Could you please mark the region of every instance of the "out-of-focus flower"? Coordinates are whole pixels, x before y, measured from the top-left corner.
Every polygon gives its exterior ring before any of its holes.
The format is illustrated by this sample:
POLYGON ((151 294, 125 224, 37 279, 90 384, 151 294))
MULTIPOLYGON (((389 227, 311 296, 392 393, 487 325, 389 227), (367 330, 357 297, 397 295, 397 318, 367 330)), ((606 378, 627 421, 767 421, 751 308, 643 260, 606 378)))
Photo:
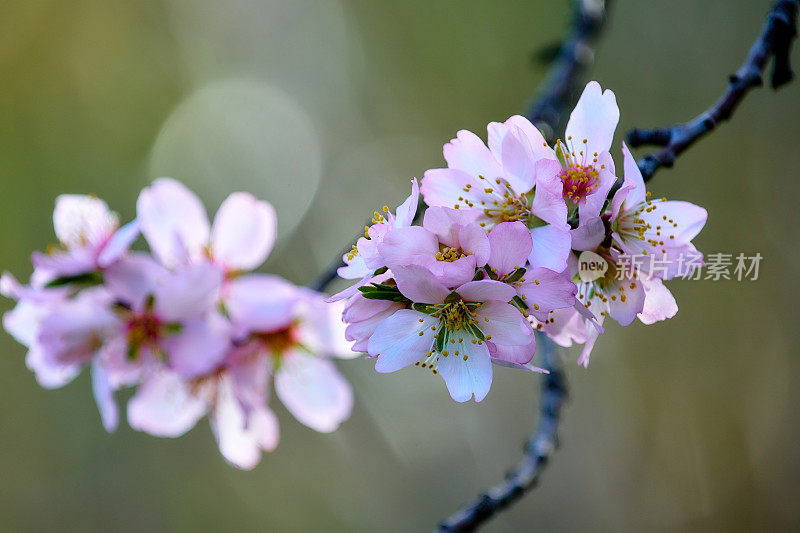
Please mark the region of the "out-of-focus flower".
POLYGON ((46 253, 36 252, 32 253, 32 261, 40 276, 50 281, 61 278, 92 272, 110 265, 125 252, 138 235, 138 223, 134 221, 120 228, 118 216, 109 210, 105 202, 95 197, 83 195, 62 195, 57 198, 53 218, 55 232, 60 245, 51 247, 46 253))
POLYGON ((155 257, 165 266, 169 268, 182 264, 210 259, 220 266, 226 273, 252 270, 261 265, 273 247, 276 236, 276 216, 273 208, 269 203, 258 200, 250 194, 242 192, 232 193, 221 205, 211 226, 201 201, 191 191, 178 181, 170 178, 159 178, 141 192, 137 202, 137 215, 142 231, 155 257))
POLYGON ((137 222, 118 230, 116 218, 102 201, 90 197, 60 196, 54 217, 61 250, 33 256, 36 266, 30 287, 21 285, 9 273, 0 278, 0 293, 17 301, 17 306, 3 317, 4 328, 30 349, 26 361, 44 387, 64 386, 86 366, 91 366, 94 395, 106 430, 113 431, 119 423, 115 392, 125 386, 137 387, 127 407, 128 421, 132 428, 158 436, 177 437, 187 432, 207 413, 222 455, 239 468, 254 468, 262 453, 278 445, 278 420, 267 404, 273 379, 277 396, 298 420, 319 432, 333 431, 351 414, 353 398, 351 388, 329 358, 353 356, 340 318, 345 303, 327 304, 321 294, 297 287, 279 277, 248 272, 264 262, 277 237, 273 207, 246 193, 234 193, 224 200, 211 226, 199 198, 177 181, 163 177, 141 192, 137 205, 137 222), (153 254, 127 251, 140 226, 153 254))

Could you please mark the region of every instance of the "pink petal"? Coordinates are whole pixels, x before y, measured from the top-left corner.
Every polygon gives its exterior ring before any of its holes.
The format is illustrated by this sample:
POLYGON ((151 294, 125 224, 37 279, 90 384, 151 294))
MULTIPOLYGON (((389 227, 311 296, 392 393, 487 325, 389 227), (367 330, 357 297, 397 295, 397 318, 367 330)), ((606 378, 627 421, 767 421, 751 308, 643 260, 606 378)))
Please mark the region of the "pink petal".
POLYGON ((529 229, 522 222, 503 222, 494 227, 489 233, 488 238, 490 245, 490 254, 487 264, 500 276, 504 276, 525 265, 533 246, 529 229))
POLYGON ((410 195, 396 210, 395 219, 394 223, 396 227, 406 227, 411 225, 416 213, 418 205, 420 189, 416 178, 412 178, 412 191, 410 195))
POLYGON ((475 259, 476 267, 482 267, 488 260, 490 253, 490 245, 486 230, 474 222, 460 228, 458 232, 458 240, 459 246, 464 253, 469 253, 475 259))
MULTIPOLYGON (((359 253, 351 257, 348 252, 341 257, 346 266, 337 268, 337 272, 338 276, 347 279, 357 279, 372 273, 374 269, 368 267, 363 256, 359 253)), ((357 241, 357 246, 368 240, 363 237, 357 241)))
POLYGON ((170 267, 184 262, 189 258, 199 257, 208 242, 210 229, 205 208, 197 197, 181 183, 171 178, 159 178, 149 187, 143 189, 137 201, 137 216, 142 232, 154 254, 164 264, 170 267))
POLYGON ((194 317, 204 314, 217 303, 223 279, 223 275, 217 266, 209 262, 204 262, 179 269, 163 279, 155 291, 155 310, 160 319, 167 321, 179 321, 190 317, 194 317))
POLYGON ((35 344, 29 348, 25 361, 27 367, 34 372, 37 382, 43 387, 47 389, 52 389, 61 387, 72 381, 81 371, 83 365, 77 364, 59 364, 48 357, 42 352, 42 348, 35 344))
POLYGON ((246 416, 235 398, 229 380, 223 379, 219 386, 215 408, 210 419, 212 430, 218 443, 220 451, 227 462, 241 469, 249 470, 253 468, 259 463, 262 450, 271 451, 277 446, 279 435, 278 421, 273 412, 264 406, 246 416))
POLYGON ((434 234, 422 227, 416 226, 397 229, 388 233, 379 247, 380 254, 389 268, 419 264, 426 257, 434 256, 439 250, 438 242, 434 234))
POLYGON ((36 303, 29 300, 20 300, 13 309, 7 312, 3 316, 3 328, 20 343, 30 348, 35 343, 42 318, 49 314, 49 307, 45 304, 36 303))
MULTIPOLYGON (((497 160, 501 162, 505 178, 517 194, 525 193, 531 190, 535 183, 535 173, 534 166, 537 158, 531 142, 521 127, 507 122, 506 124, 490 123, 487 129, 489 134, 488 138, 490 150, 497 160)), ((543 148, 543 139, 537 143, 539 149, 543 148)), ((533 128, 536 133, 539 131, 533 128)))
POLYGON ((106 431, 110 433, 115 431, 118 425, 119 417, 117 405, 114 398, 114 391, 109 381, 108 374, 100 363, 96 362, 92 364, 92 382, 93 394, 100 413, 103 425, 106 431))
POLYGON ((459 286, 473 279, 475 275, 476 261, 474 255, 470 255, 451 262, 447 261, 439 261, 430 255, 419 262, 433 274, 443 287, 452 288, 459 286))
POLYGON ((237 192, 231 194, 221 205, 215 217, 211 232, 212 251, 214 258, 230 269, 245 270, 255 269, 265 261, 274 244, 277 234, 275 209, 268 203, 257 199, 249 193, 237 192))
POLYGON ((128 404, 127 409, 128 422, 133 429, 161 437, 178 437, 193 427, 206 412, 207 408, 206 403, 191 393, 188 383, 171 371, 159 369, 146 377, 128 404))
POLYGON ((342 317, 346 303, 342 301, 331 303, 326 302, 323 294, 304 288, 300 290, 301 298, 295 310, 295 317, 299 324, 297 329, 299 341, 304 347, 318 355, 340 358, 352 358, 359 355, 351 349, 352 343, 345 339, 345 326, 342 317))
POLYGON ((537 162, 535 167, 536 175, 536 189, 531 208, 531 213, 545 222, 561 227, 567 227, 567 206, 563 196, 563 185, 560 175, 562 168, 558 161, 551 159, 542 159, 537 162))
POLYGON ((97 247, 103 244, 117 228, 118 222, 116 215, 111 212, 104 201, 92 196, 82 195, 64 194, 57 198, 53 215, 54 229, 59 241, 68 248, 97 247))
POLYGON ((140 230, 139 225, 137 220, 133 220, 116 231, 103 248, 97 259, 97 265, 102 268, 107 267, 122 257, 139 235, 140 230))
POLYGON ((576 303, 575 296, 577 289, 576 285, 572 282, 568 271, 559 273, 543 268, 527 271, 524 277, 526 281, 518 291, 525 296, 525 301, 533 315, 542 321, 546 320, 550 312, 556 309, 571 307, 576 303))
POLYGON ((396 371, 417 361, 424 359, 428 351, 432 349, 434 332, 430 327, 438 325, 438 319, 422 313, 408 309, 404 309, 396 312, 378 326, 369 341, 368 347, 369 355, 378 356, 375 368, 379 373, 388 373, 396 371))
POLYGON ((491 280, 480 280, 478 281, 471 281, 464 284, 457 288, 456 291, 465 301, 480 302, 496 301, 501 302, 508 302, 516 296, 516 292, 512 287, 505 283, 491 280))
MULTIPOLYGON (((505 123, 509 128, 513 126, 520 129, 528 142, 535 159, 555 159, 554 151, 549 147, 540 131, 525 117, 518 115, 514 115, 508 119, 505 123)), ((489 126, 489 147, 496 145, 496 138, 493 140, 492 125, 497 123, 491 123, 489 126)))
POLYGON ((666 228, 662 231, 662 236, 675 236, 665 239, 667 246, 683 245, 692 240, 703 228, 707 219, 707 211, 703 208, 691 203, 683 201, 654 201, 651 206, 655 208, 650 211, 641 213, 640 217, 654 228, 659 225, 666 228))
POLYGON ((637 315, 641 322, 647 325, 673 317, 678 312, 678 306, 672 294, 663 284, 661 280, 657 278, 645 279, 639 279, 644 286, 645 296, 643 310, 637 315))
POLYGON ((643 309, 645 297, 645 292, 642 284, 640 280, 631 280, 627 278, 616 283, 608 285, 605 290, 605 294, 608 299, 609 315, 621 325, 624 326, 631 324, 636 317, 643 309), (625 290, 622 292, 618 289, 622 284, 625 290), (622 294, 625 294, 625 302, 622 301, 622 294))
MULTIPOLYGON (((552 340, 561 347, 571 347, 573 343, 582 344, 586 341, 588 333, 586 321, 574 308, 562 308, 554 311, 550 316, 551 322, 548 324, 544 324, 541 330, 552 340)), ((577 305, 583 306, 583 304, 579 303, 577 305)))
POLYGON ((330 361, 295 352, 285 356, 275 376, 275 392, 281 401, 298 421, 319 432, 331 432, 338 428, 340 424, 350 416, 353 405, 353 393, 349 384, 330 361))
POLYGON ((349 298, 359 293, 358 288, 368 283, 373 277, 372 272, 368 272, 362 279, 339 292, 331 296, 326 300, 329 302, 334 302, 344 300, 349 298))
POLYGON ((493 340, 486 343, 488 347, 493 363, 497 360, 518 365, 524 365, 528 363, 533 359, 536 349, 536 342, 535 335, 528 336, 528 344, 524 345, 515 345, 495 344, 493 340))
POLYGON ((457 137, 444 146, 443 153, 449 167, 463 171, 474 177, 482 176, 491 180, 504 175, 501 166, 479 137, 473 133, 466 130, 462 130, 457 133, 457 137))
POLYGON ((621 187, 615 194, 611 203, 611 212, 612 220, 615 220, 623 208, 623 202, 626 210, 634 208, 646 200, 646 188, 641 173, 635 160, 631 154, 626 144, 622 142, 623 162, 624 180, 621 187))
POLYGON ((491 342, 498 345, 526 346, 532 342, 533 332, 528 321, 523 316, 517 308, 509 304, 496 301, 490 301, 479 307, 475 313, 478 321, 477 327, 486 335, 491 337, 491 342))
POLYGON ((121 301, 135 310, 140 311, 144 308, 145 301, 150 296, 154 295, 160 283, 169 276, 169 272, 152 259, 149 255, 142 253, 132 253, 109 266, 104 272, 105 286, 115 299, 121 301))
POLYGON ((433 304, 441 303, 450 292, 429 270, 420 266, 412 265, 407 267, 391 269, 399 291, 413 302, 433 304))
POLYGON ((589 220, 578 227, 570 230, 571 242, 571 248, 575 250, 595 250, 602 242, 605 238, 606 234, 606 230, 603 221, 600 217, 596 217, 589 220))
POLYGON ((579 204, 579 212, 580 224, 582 225, 592 220, 600 215, 608 196, 608 194, 617 179, 614 173, 614 167, 613 160, 608 152, 604 152, 599 155, 597 166, 599 174, 598 178, 599 182, 598 186, 592 192, 586 196, 585 200, 579 204), (603 166, 606 168, 599 168, 603 166))
POLYGON ((581 146, 583 139, 587 139, 587 144, 582 148, 588 154, 605 152, 611 148, 614 134, 620 115, 614 94, 610 89, 603 92, 600 85, 595 81, 591 81, 586 86, 574 109, 571 114, 565 133, 567 138, 572 137, 572 142, 577 147, 581 146))
POLYGON ((464 402, 470 400, 474 395, 476 403, 483 400, 491 387, 492 377, 492 367, 488 349, 485 343, 478 345, 465 342, 458 356, 452 355, 447 357, 439 356, 438 371, 444 380, 451 397, 457 402, 464 402), (463 356, 467 356, 466 362, 463 356))
POLYGON ((567 266, 567 259, 571 250, 571 237, 569 231, 552 225, 545 225, 547 226, 538 227, 531 230, 531 235, 533 243, 533 247, 528 260, 533 268, 542 267, 559 272, 564 270, 567 266))
POLYGON ((83 247, 85 248, 74 248, 67 251, 57 251, 47 254, 36 251, 31 254, 31 261, 37 271, 46 271, 52 279, 64 276, 73 276, 97 270, 95 251, 91 248, 83 247))
POLYGON ((213 312, 203 319, 199 318, 189 320, 183 323, 180 333, 166 337, 163 341, 163 347, 166 352, 170 368, 185 378, 189 379, 208 374, 220 366, 231 346, 230 327, 225 319, 213 312))
POLYGON ((298 301, 299 293, 297 287, 280 277, 266 274, 250 274, 236 279, 230 282, 225 299, 225 304, 233 324, 238 334, 242 332, 262 332, 273 331, 288 326, 293 318, 291 311, 298 301))
POLYGON ((430 232, 435 235, 439 243, 452 247, 460 247, 459 234, 465 227, 472 225, 476 225, 475 222, 481 215, 474 210, 462 209, 457 209, 446 207, 429 207, 425 212, 423 220, 423 227, 430 232))
POLYGON ((476 185, 476 180, 470 175, 463 171, 455 169, 446 168, 444 169, 432 169, 426 171, 422 180, 420 190, 427 205, 433 207, 441 206, 450 208, 459 203, 458 197, 474 200, 472 196, 468 196, 465 190, 467 184, 476 185))
POLYGON ((600 332, 594 328, 588 328, 587 333, 587 338, 578 361, 578 365, 588 368, 591 353, 598 338, 599 338, 600 332))

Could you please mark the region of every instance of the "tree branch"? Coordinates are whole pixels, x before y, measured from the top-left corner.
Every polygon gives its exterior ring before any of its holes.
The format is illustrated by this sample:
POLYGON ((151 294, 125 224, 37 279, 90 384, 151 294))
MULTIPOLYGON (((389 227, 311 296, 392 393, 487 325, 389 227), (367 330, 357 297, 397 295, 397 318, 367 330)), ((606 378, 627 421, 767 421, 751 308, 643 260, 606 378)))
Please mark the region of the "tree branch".
POLYGON ((540 398, 540 415, 538 426, 523 448, 525 456, 507 476, 504 481, 492 487, 478 497, 476 501, 460 510, 439 525, 439 532, 460 532, 473 531, 495 514, 521 498, 525 493, 536 485, 541 474, 558 445, 558 431, 561 409, 567 398, 567 385, 559 354, 553 342, 545 335, 537 332, 538 354, 542 357, 541 364, 550 370, 549 374, 544 375, 540 398))
POLYGON ((577 92, 585 71, 594 59, 594 46, 606 20, 611 0, 572 0, 575 5, 573 19, 567 34, 561 44, 558 54, 551 65, 538 93, 530 104, 526 117, 540 130, 548 142, 555 141, 555 133, 565 121, 566 110, 577 92))
POLYGON ((763 85, 762 75, 770 58, 774 58, 770 82, 774 90, 793 80, 793 74, 790 63, 790 49, 797 32, 797 17, 799 0, 777 0, 773 4, 761 33, 752 46, 744 63, 735 74, 730 76, 728 88, 719 99, 708 109, 688 122, 664 128, 646 129, 632 129, 627 136, 628 143, 633 147, 651 145, 664 147, 657 153, 648 155, 637 162, 645 181, 649 180, 660 167, 671 167, 676 157, 704 136, 714 130, 720 123, 729 119, 739 104, 750 90, 763 85))

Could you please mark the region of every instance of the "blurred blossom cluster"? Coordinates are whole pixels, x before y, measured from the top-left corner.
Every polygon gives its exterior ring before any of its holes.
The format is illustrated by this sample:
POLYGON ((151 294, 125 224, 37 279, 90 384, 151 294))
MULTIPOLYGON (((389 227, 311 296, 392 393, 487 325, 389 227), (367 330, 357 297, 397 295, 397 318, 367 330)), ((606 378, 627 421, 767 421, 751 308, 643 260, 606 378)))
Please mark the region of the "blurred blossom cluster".
POLYGON ((247 193, 233 193, 221 204, 212 225, 200 200, 180 182, 162 177, 140 192, 136 220, 120 228, 118 218, 100 198, 65 194, 57 199, 53 218, 58 244, 32 256, 34 270, 29 285, 22 285, 6 272, 2 278, 2 294, 18 302, 3 318, 4 328, 29 349, 26 362, 44 388, 60 387, 71 381, 86 365, 91 367, 93 391, 106 430, 116 430, 119 416, 114 392, 125 387, 137 387, 126 408, 129 426, 156 436, 178 437, 207 415, 224 459, 241 468, 253 468, 263 452, 278 445, 278 420, 268 404, 272 385, 278 398, 300 422, 320 432, 331 432, 351 414, 352 390, 330 359, 354 355, 342 332, 341 305, 327 303, 321 294, 296 286, 277 276, 250 272, 263 264, 275 241, 276 221, 273 207, 247 193), (141 232, 151 252, 129 250, 141 232))
POLYGON ((590 81, 572 112, 563 139, 551 147, 534 125, 520 115, 488 126, 488 146, 472 132, 462 131, 443 148, 447 168, 427 170, 420 187, 414 179, 411 196, 393 214, 384 206, 345 259, 339 276, 359 281, 332 299, 347 300, 344 312, 347 339, 376 359, 377 372, 393 372, 412 364, 441 375, 454 401, 483 400, 492 385, 492 364, 541 372, 531 362, 536 352, 535 330, 539 330, 561 345, 585 344, 579 362, 585 366, 607 316, 626 327, 638 317, 645 325, 671 317, 677 312, 676 302, 662 282, 678 275, 680 256, 699 253, 690 242, 705 225, 707 211, 691 203, 651 199, 635 161, 623 142, 623 179, 618 179, 610 150, 620 113, 613 93, 590 81), (654 255, 665 268, 644 274, 619 266, 620 255, 654 255), (579 256, 589 254, 604 265, 598 276, 580 276, 579 256), (420 191, 428 207, 421 225, 412 225, 420 191))

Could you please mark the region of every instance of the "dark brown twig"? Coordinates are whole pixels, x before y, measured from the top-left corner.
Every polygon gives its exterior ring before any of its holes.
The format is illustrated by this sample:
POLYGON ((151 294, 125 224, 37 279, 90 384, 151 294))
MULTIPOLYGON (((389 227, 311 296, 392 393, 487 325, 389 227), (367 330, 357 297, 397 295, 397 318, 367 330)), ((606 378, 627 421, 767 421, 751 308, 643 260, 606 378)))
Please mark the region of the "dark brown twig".
POLYGON ((567 108, 573 102, 584 73, 594 60, 594 46, 607 18, 611 0, 574 0, 574 17, 568 33, 562 42, 559 51, 551 65, 538 93, 531 102, 526 116, 542 133, 549 143, 554 141, 558 127, 564 124, 567 108))
POLYGON ((774 58, 770 82, 774 90, 793 80, 793 74, 790 62, 791 45, 797 33, 797 17, 799 0, 777 0, 773 4, 761 33, 752 46, 744 63, 735 74, 730 76, 728 88, 719 99, 708 109, 690 121, 669 127, 650 129, 632 129, 627 136, 628 143, 633 147, 648 145, 664 147, 658 152, 646 156, 637 162, 645 181, 649 180, 659 168, 672 166, 676 157, 718 126, 722 122, 728 120, 739 104, 750 90, 763 85, 763 73, 770 58, 774 58))
POLYGON ((551 372, 543 376, 539 410, 540 414, 538 426, 524 447, 524 457, 506 477, 504 481, 492 487, 478 497, 476 501, 460 510, 439 525, 439 532, 452 532, 473 531, 499 511, 514 503, 537 483, 541 474, 558 445, 558 432, 561 408, 567 399, 567 383, 561 364, 560 356, 553 342, 546 335, 537 333, 537 353, 543 366, 551 372))

